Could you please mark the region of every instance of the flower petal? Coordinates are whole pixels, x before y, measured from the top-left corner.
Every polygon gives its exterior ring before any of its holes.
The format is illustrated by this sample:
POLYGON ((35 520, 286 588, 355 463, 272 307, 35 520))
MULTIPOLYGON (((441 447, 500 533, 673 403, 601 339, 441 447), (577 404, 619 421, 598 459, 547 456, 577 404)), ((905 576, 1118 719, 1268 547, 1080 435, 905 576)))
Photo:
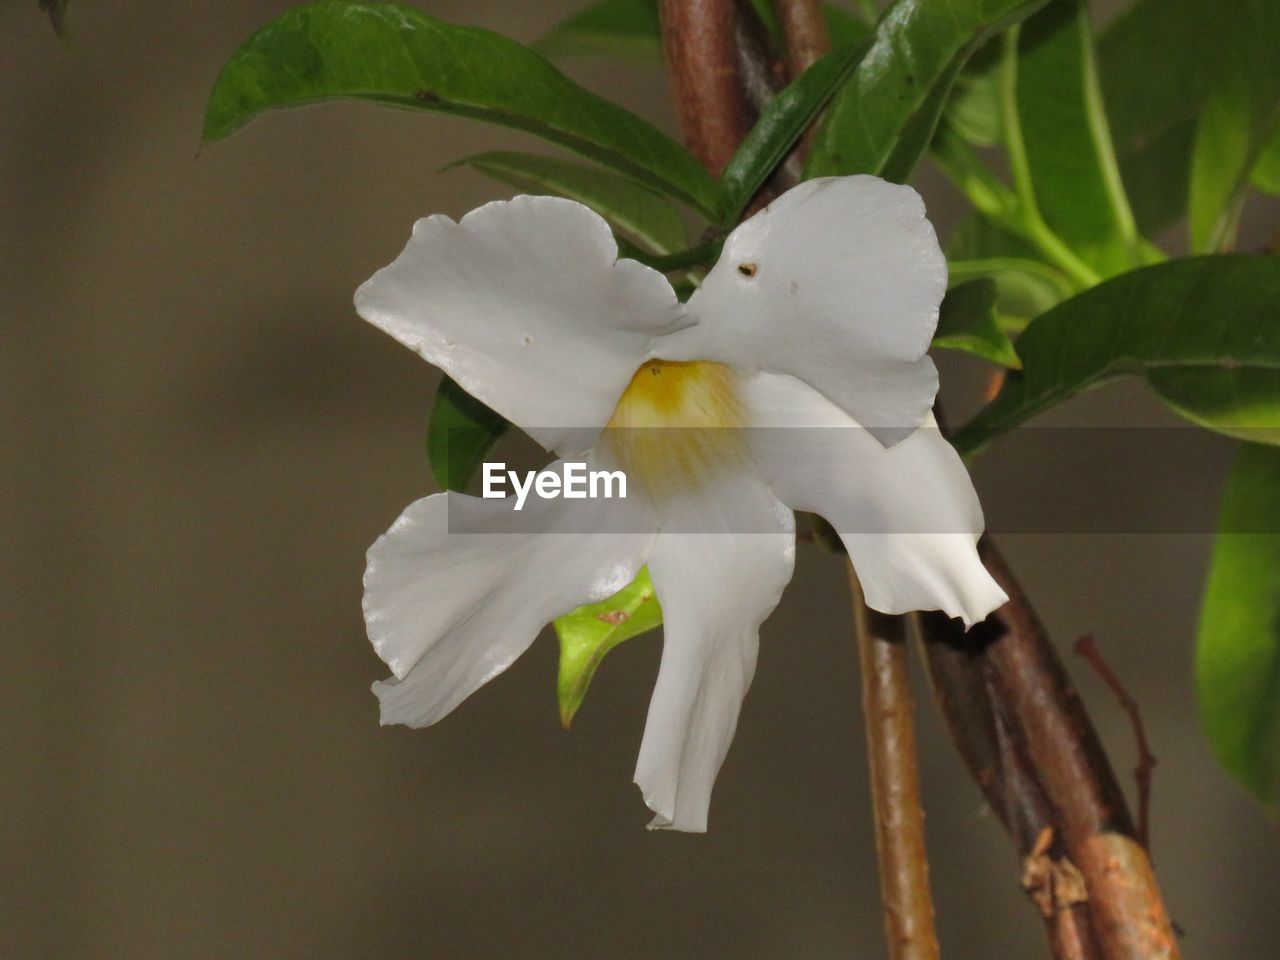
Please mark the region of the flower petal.
POLYGON ((520 512, 513 512, 514 500, 483 499, 450 493, 433 495, 413 503, 369 551, 365 579, 364 612, 370 638, 378 654, 392 669, 396 679, 373 684, 382 706, 382 722, 421 727, 437 721, 488 680, 505 670, 529 645, 546 623, 579 605, 604 599, 628 584, 646 560, 656 525, 650 504, 640 495, 624 499, 542 500, 531 494, 520 512))
POLYGON ((569 456, 589 448, 645 355, 652 335, 671 329, 682 313, 666 277, 634 261, 617 259, 617 246, 606 221, 583 205, 562 198, 521 196, 484 205, 456 222, 438 214, 418 221, 405 251, 358 289, 354 300, 359 314, 445 371, 472 394, 521 427, 543 446, 569 456))
POLYGON ((666 619, 662 660, 649 711, 635 775, 646 803, 657 814, 649 827, 705 832, 712 785, 733 737, 741 704, 755 671, 759 626, 775 606, 792 573, 794 561, 794 518, 755 477, 743 472, 676 503, 664 503, 663 524, 669 531, 707 530, 709 513, 723 532, 662 532, 655 541, 648 567, 666 619))
POLYGON ((1008 600, 976 555, 976 542, 983 528, 982 509, 962 461, 937 428, 932 415, 908 438, 887 451, 864 429, 821 394, 792 376, 762 373, 747 379, 742 388, 743 401, 754 428, 747 433, 757 464, 780 500, 794 509, 818 513, 835 527, 849 552, 869 606, 886 613, 939 609, 972 625, 1008 600))
POLYGON ((696 324, 657 341, 651 355, 662 359, 723 361, 745 372, 763 370, 791 374, 809 383, 865 426, 886 446, 900 441, 916 428, 931 408, 938 386, 936 370, 926 354, 937 323, 939 306, 946 289, 946 263, 920 197, 912 188, 861 175, 810 180, 792 189, 738 227, 726 241, 720 260, 686 306, 696 324))

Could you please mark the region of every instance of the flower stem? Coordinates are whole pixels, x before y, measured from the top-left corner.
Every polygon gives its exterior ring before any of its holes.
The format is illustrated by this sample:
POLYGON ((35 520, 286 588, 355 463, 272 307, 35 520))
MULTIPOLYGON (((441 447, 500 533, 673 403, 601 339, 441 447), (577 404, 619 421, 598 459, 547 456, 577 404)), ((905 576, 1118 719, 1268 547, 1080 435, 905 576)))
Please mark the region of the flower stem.
POLYGON ((929 882, 912 705, 906 661, 905 618, 878 613, 866 606, 852 564, 848 565, 856 637, 861 664, 863 715, 866 734, 885 930, 891 960, 938 960, 939 951, 929 882))

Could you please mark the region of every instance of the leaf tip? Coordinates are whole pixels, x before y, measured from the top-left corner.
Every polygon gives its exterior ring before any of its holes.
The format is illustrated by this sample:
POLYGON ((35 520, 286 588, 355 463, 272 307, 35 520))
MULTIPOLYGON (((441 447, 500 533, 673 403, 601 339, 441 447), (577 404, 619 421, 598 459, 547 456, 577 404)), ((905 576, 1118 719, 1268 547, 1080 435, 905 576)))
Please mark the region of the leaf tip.
POLYGON ((560 721, 563 730, 568 731, 571 729, 572 722, 577 711, 577 706, 566 702, 561 702, 559 710, 560 721))

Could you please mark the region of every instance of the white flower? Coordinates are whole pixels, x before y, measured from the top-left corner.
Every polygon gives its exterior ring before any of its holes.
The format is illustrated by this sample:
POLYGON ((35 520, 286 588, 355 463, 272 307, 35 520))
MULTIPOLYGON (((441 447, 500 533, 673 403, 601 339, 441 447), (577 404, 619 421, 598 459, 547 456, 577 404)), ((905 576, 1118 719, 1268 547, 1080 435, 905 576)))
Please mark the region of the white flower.
POLYGON ((483 206, 456 222, 439 215, 420 220, 402 255, 359 288, 355 305, 362 316, 426 358, 561 458, 626 469, 631 488, 626 500, 529 500, 517 514, 508 502, 438 493, 413 503, 369 551, 364 606, 370 638, 395 678, 375 684, 384 723, 433 724, 516 659, 550 619, 621 590, 646 562, 665 613, 664 649, 635 775, 657 827, 704 831, 712 784, 727 751, 756 662, 759 629, 793 573, 795 508, 822 514, 841 534, 871 607, 889 613, 938 608, 971 624, 1007 600, 977 558, 975 544, 984 520, 967 472, 931 420, 937 373, 927 354, 946 284, 946 263, 916 192, 869 176, 809 180, 735 229, 700 289, 682 306, 662 274, 618 255, 606 221, 582 205, 562 199, 524 196, 483 206))

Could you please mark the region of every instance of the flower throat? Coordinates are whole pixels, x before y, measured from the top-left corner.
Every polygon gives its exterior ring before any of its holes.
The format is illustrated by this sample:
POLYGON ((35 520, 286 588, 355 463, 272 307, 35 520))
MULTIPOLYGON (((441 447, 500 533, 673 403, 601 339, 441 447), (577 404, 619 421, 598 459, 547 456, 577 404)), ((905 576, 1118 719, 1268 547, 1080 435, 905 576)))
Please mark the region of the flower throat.
POLYGON ((652 360, 642 364, 623 393, 605 431, 605 440, 614 450, 624 471, 635 476, 651 492, 703 482, 720 468, 740 463, 744 451, 738 430, 744 423, 737 391, 737 375, 724 364, 699 361, 688 362, 652 360))

